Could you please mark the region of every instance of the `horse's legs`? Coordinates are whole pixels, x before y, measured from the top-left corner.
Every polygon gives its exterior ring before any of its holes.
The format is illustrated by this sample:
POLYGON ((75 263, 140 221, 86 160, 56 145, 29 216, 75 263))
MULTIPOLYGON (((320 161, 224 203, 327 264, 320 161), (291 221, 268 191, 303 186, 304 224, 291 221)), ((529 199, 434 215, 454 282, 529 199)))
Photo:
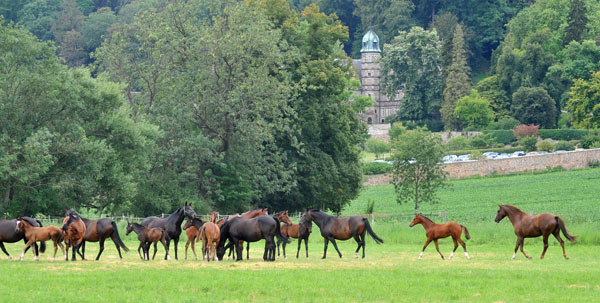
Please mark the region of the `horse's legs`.
POLYGON ((363 231, 363 233, 360 238, 361 238, 362 246, 362 257, 364 260, 365 256, 365 248, 366 244, 365 239, 365 234, 363 231))
POLYGON ((553 234, 558 241, 561 245, 563 252, 563 254, 564 258, 568 260, 569 259, 566 254, 564 243, 564 242, 560 235, 560 231, 557 229, 553 234))
POLYGON ((8 253, 3 243, 4 242, 0 242, 0 249, 7 255, 10 260, 12 260, 12 256, 8 253))
POLYGON ((193 253, 195 257, 195 260, 198 260, 197 253, 196 255, 195 248, 195 236, 193 240, 192 239, 191 248, 193 253))
POLYGON ((32 248, 34 255, 34 260, 36 260, 36 262, 39 258, 38 252, 37 249, 37 244, 36 246, 34 241, 34 245, 31 246, 34 248, 32 248))
POLYGON ((432 240, 428 238, 426 242, 423 247, 418 259, 420 260, 422 257, 427 246, 428 246, 431 241, 432 240))
POLYGON ((249 243, 251 242, 247 242, 246 251, 247 249, 247 260, 249 260, 249 243))
POLYGON ((456 237, 455 239, 453 235, 452 239, 454 244, 454 246, 453 250, 448 259, 451 260, 455 252, 458 247, 458 243, 456 239, 456 237))
POLYGON ((34 241, 33 241, 30 239, 26 244, 24 248, 23 249, 22 254, 20 256, 20 260, 22 260, 27 249, 34 241))
POLYGON ((435 239, 434 242, 436 249, 440 255, 443 260, 444 260, 444 256, 442 254, 439 249, 438 240, 439 239, 435 239))
POLYGON ((263 255, 263 259, 264 261, 268 261, 269 253, 270 255, 269 249, 269 245, 267 240, 265 238, 265 246, 263 255))
POLYGON ((65 251, 66 249, 65 257, 65 261, 68 261, 69 247, 70 249, 71 243, 68 239, 66 242, 65 240, 65 247, 66 245, 65 251))
POLYGON ((545 235, 543 235, 543 251, 541 256, 540 259, 543 259, 545 255, 546 251, 548 247, 548 240, 549 234, 545 235))
POLYGON ((342 255, 338 248, 336 243, 335 238, 332 237, 330 240, 334 246, 334 247, 338 253, 339 257, 342 258, 342 255))
POLYGON ((152 259, 153 261, 155 258, 155 256, 157 252, 157 242, 159 241, 154 241, 153 243, 154 251, 152 259))
POLYGON ((186 241, 185 247, 184 260, 187 260, 187 255, 188 249, 191 241, 188 237, 187 243, 186 241))
MULTIPOLYGON (((286 258, 286 249, 287 241, 283 241, 282 246, 283 252, 283 256, 285 260, 286 258)), ((279 239, 278 241, 278 247, 277 245, 278 257, 279 255, 279 239)))
POLYGON ((460 236, 457 240, 463 248, 465 253, 466 258, 469 259, 470 259, 470 257, 467 251, 466 247, 466 243, 460 239, 460 236))
POLYGON ((243 243, 241 244, 240 245, 239 240, 233 239, 232 239, 233 244, 235 247, 236 261, 242 261, 243 259, 243 243))
POLYGON ((326 257, 326 254, 329 240, 328 238, 324 237, 324 254, 322 258, 323 259, 327 258, 326 257))
POLYGON ((531 259, 532 258, 525 253, 523 247, 524 249, 524 238, 521 237, 520 249, 523 254, 527 259, 531 259))
POLYGON ((306 254, 306 258, 309 258, 308 251, 308 237, 305 237, 304 239, 306 254))
MULTIPOLYGON (((103 253, 104 247, 104 243, 106 238, 105 238, 103 234, 99 234, 99 241, 100 249, 98 254, 96 258, 96 260, 99 260, 102 253, 103 253)), ((120 257, 122 260, 121 254, 119 249, 119 245, 115 243, 115 244, 119 252, 120 257)), ((114 231, 113 232, 114 234, 114 231)))
POLYGON ((143 260, 145 258, 143 258, 141 253, 140 250, 143 249, 143 243, 141 240, 140 243, 138 247, 138 253, 141 259, 143 260))
MULTIPOLYGON (((359 252, 362 245, 362 242, 360 240, 359 235, 356 235, 352 238, 354 238, 358 245, 358 246, 355 252, 355 258, 358 258, 358 252, 359 252)), ((364 259, 364 254, 363 257, 364 259)))
POLYGON ((58 241, 53 241, 54 249, 53 260, 55 260, 56 255, 58 247, 57 242, 58 241))
POLYGON ((281 239, 278 238, 277 245, 277 258, 281 257, 280 256, 280 244, 282 243, 281 239))
MULTIPOLYGON (((179 236, 178 236, 172 240, 174 240, 175 257, 176 260, 178 260, 177 249, 179 240, 179 236)), ((167 260, 171 258, 170 257, 168 254, 168 250, 167 252, 167 260)))
POLYGON ((297 260, 299 256, 299 252, 301 248, 302 241, 302 237, 299 236, 298 239, 298 247, 296 256, 297 260))
POLYGON ((83 260, 85 260, 85 240, 82 241, 81 250, 81 255, 83 260))
POLYGON ((81 258, 83 261, 84 259, 84 258, 80 250, 83 243, 83 241, 82 241, 76 246, 77 248, 77 252, 81 258))

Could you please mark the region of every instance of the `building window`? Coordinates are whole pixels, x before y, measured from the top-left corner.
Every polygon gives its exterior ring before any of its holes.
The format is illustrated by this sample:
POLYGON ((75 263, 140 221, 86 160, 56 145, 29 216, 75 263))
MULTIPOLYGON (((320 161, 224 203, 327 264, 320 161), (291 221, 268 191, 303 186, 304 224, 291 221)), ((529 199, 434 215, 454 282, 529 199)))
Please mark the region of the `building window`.
POLYGON ((373 48, 375 48, 375 50, 378 46, 377 47, 378 43, 379 42, 373 42, 373 48))
POLYGON ((382 118, 381 123, 384 124, 385 122, 384 118, 383 120, 382 118))
POLYGON ((372 124, 372 118, 370 117, 368 117, 367 122, 368 124, 372 124))
POLYGON ((377 113, 377 110, 375 108, 374 112, 377 113))
POLYGON ((368 73, 368 76, 371 76, 371 73, 368 73))
POLYGON ((363 42, 363 47, 366 47, 367 43, 365 42, 363 42))

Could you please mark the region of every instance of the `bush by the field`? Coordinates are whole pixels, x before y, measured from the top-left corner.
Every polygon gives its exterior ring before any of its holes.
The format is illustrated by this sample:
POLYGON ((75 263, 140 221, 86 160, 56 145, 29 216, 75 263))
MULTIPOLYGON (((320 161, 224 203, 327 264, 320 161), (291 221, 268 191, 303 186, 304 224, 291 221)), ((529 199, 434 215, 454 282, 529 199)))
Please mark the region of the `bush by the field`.
POLYGON ((516 141, 516 139, 514 135, 511 130, 487 130, 483 132, 485 133, 483 134, 489 134, 496 141, 494 142, 505 144, 509 144, 512 142, 516 141))
POLYGON ((575 144, 572 143, 568 141, 561 141, 555 144, 555 150, 563 150, 570 151, 575 150, 575 144))
POLYGON ((363 165, 362 170, 363 168, 363 174, 366 175, 371 175, 389 173, 393 170, 392 169, 393 165, 388 163, 382 162, 371 162, 363 165))
POLYGON ((589 134, 589 130, 571 129, 540 129, 539 134, 542 139, 565 140, 565 141, 574 140, 580 140, 585 136, 589 134))

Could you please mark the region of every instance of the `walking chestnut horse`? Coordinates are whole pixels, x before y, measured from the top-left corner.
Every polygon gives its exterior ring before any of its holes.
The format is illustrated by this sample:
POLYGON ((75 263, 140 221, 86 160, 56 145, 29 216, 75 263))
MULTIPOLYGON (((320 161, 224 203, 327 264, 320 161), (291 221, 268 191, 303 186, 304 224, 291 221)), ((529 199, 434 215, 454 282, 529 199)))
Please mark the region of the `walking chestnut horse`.
POLYGON ((137 223, 129 222, 127 226, 126 235, 127 235, 133 231, 137 234, 140 244, 138 248, 138 253, 140 254, 140 258, 144 260, 149 260, 149 252, 150 244, 153 243, 154 245, 154 252, 152 260, 154 260, 157 250, 157 242, 161 241, 166 251, 165 261, 166 259, 167 261, 169 252, 168 249, 168 234, 164 229, 160 228, 147 228, 142 225, 137 223), (144 253, 143 258, 140 253, 140 249, 143 249, 144 253))
MULTIPOLYGON (((282 235, 291 238, 298 238, 298 248, 296 258, 300 257, 299 256, 299 252, 301 247, 302 239, 305 242, 306 256, 308 259, 308 240, 309 236, 312 231, 312 221, 303 215, 299 223, 300 224, 293 224, 290 219, 288 215, 288 211, 285 211, 276 215, 280 220, 283 224, 281 227, 281 231, 282 235)), ((287 241, 282 241, 282 239, 278 239, 277 245, 278 255, 279 258, 279 245, 283 242, 283 255, 286 259, 286 249, 287 241)))
POLYGON ((185 247, 185 255, 184 259, 187 260, 187 253, 189 245, 191 244, 192 250, 196 260, 198 259, 195 250, 195 243, 200 233, 200 229, 205 222, 198 218, 192 218, 187 220, 183 227, 186 233, 187 237, 187 241, 185 247))
POLYGON ((365 258, 365 234, 367 231, 377 244, 385 242, 376 235, 369 224, 368 219, 357 216, 353 216, 341 219, 327 214, 319 210, 307 210, 304 215, 312 221, 319 227, 324 240, 324 254, 322 259, 326 258, 328 242, 331 241, 340 258, 342 257, 335 240, 347 240, 353 237, 358 244, 358 246, 355 252, 355 258, 358 258, 358 252, 362 246, 363 249, 362 258, 365 258))
POLYGON ((84 258, 82 254, 79 250, 83 242, 86 229, 85 224, 79 215, 75 212, 71 210, 68 210, 64 219, 62 229, 64 234, 64 238, 66 246, 66 253, 65 260, 68 261, 68 255, 69 247, 72 246, 73 247, 72 254, 72 261, 76 261, 76 251, 81 257, 83 261, 84 258))
MULTIPOLYGON (((4 242, 13 243, 24 240, 25 245, 28 241, 28 240, 22 231, 16 231, 16 219, 11 220, 0 220, 0 249, 7 255, 10 260, 12 260, 12 256, 9 254, 4 245, 4 242)), ((43 227, 42 223, 38 220, 33 218, 27 217, 22 217, 22 219, 27 221, 31 226, 38 227, 43 227)), ((45 252, 46 248, 45 242, 40 242, 40 250, 42 253, 45 252)), ((33 242, 32 247, 36 248, 33 251, 34 255, 38 255, 37 242, 33 242)), ((30 248, 28 246, 27 250, 30 248)))
MULTIPOLYGON (((16 219, 16 226, 15 230, 18 231, 23 232, 28 241, 23 249, 22 253, 20 256, 20 260, 22 260, 26 251, 33 243, 46 241, 52 239, 54 246, 54 252, 53 259, 55 259, 57 250, 59 245, 65 257, 66 255, 64 247, 62 243, 63 239, 63 231, 59 227, 51 225, 44 227, 35 227, 31 225, 25 220, 21 216, 16 219)), ((34 245, 34 260, 38 260, 37 248, 34 245)))
POLYGON ((471 259, 466 248, 466 244, 461 239, 462 228, 463 230, 464 228, 466 240, 470 239, 470 235, 466 227, 456 222, 450 222, 442 224, 437 224, 428 218, 422 215, 417 213, 409 226, 412 227, 418 224, 422 224, 426 232, 427 240, 419 256, 419 260, 422 258, 424 251, 431 241, 434 241, 436 248, 442 259, 445 259, 439 249, 438 243, 438 239, 452 236, 454 244, 454 248, 449 258, 451 260, 458 246, 457 242, 460 243, 464 250, 466 258, 471 259))
POLYGON ((517 236, 517 241, 512 259, 515 259, 517 250, 519 247, 524 256, 529 259, 531 258, 523 251, 524 242, 524 238, 533 238, 543 236, 544 248, 540 259, 543 259, 548 247, 548 237, 552 233, 562 247, 564 259, 568 259, 565 249, 564 242, 560 236, 560 230, 569 241, 576 242, 576 237, 569 234, 566 229, 564 222, 560 217, 550 213, 545 213, 537 215, 529 215, 525 213, 518 208, 512 205, 504 205, 500 204, 497 214, 494 220, 498 224, 504 217, 508 216, 514 228, 514 232, 517 236))
POLYGON ((206 222, 201 228, 199 237, 196 241, 202 240, 202 247, 203 261, 206 256, 207 261, 214 261, 216 256, 216 249, 219 244, 220 240, 220 229, 215 223, 211 222, 206 222))

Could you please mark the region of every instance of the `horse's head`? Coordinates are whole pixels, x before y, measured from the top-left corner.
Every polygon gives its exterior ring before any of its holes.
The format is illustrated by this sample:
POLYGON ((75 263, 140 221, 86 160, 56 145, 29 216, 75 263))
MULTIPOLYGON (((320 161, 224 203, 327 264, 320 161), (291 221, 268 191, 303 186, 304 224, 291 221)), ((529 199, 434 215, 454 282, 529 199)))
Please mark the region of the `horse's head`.
POLYGON ((423 217, 417 213, 416 212, 415 216, 409 225, 409 227, 412 227, 423 222, 423 217))
POLYGON ((262 208, 260 211, 260 212, 259 216, 264 215, 268 215, 268 208, 262 208))
POLYGON ((24 220, 23 221, 22 217, 17 217, 16 220, 16 226, 15 231, 22 231, 22 227, 24 220))
POLYGON ((187 203, 187 201, 183 207, 184 215, 189 218, 196 218, 197 216, 197 215, 191 206, 191 203, 187 203))
POLYGON ((299 224, 299 228, 302 229, 306 230, 309 234, 312 233, 312 220, 307 216, 303 215, 300 220, 299 224))
POLYGON ((293 223, 290 218, 288 214, 288 212, 287 210, 276 214, 277 218, 282 222, 286 224, 293 224, 293 223))
POLYGON ((500 204, 499 207, 497 214, 494 220, 497 223, 499 223, 502 219, 508 215, 508 213, 504 207, 504 205, 500 204))
POLYGON ((190 219, 186 220, 186 221, 183 227, 183 230, 187 230, 188 228, 192 226, 192 221, 193 220, 190 219))
POLYGON ((132 222, 128 222, 126 230, 126 234, 125 234, 126 236, 132 232, 133 230, 133 224, 132 222))
POLYGON ((218 218, 219 214, 218 212, 212 212, 210 213, 210 217, 209 221, 213 223, 216 223, 218 218))

